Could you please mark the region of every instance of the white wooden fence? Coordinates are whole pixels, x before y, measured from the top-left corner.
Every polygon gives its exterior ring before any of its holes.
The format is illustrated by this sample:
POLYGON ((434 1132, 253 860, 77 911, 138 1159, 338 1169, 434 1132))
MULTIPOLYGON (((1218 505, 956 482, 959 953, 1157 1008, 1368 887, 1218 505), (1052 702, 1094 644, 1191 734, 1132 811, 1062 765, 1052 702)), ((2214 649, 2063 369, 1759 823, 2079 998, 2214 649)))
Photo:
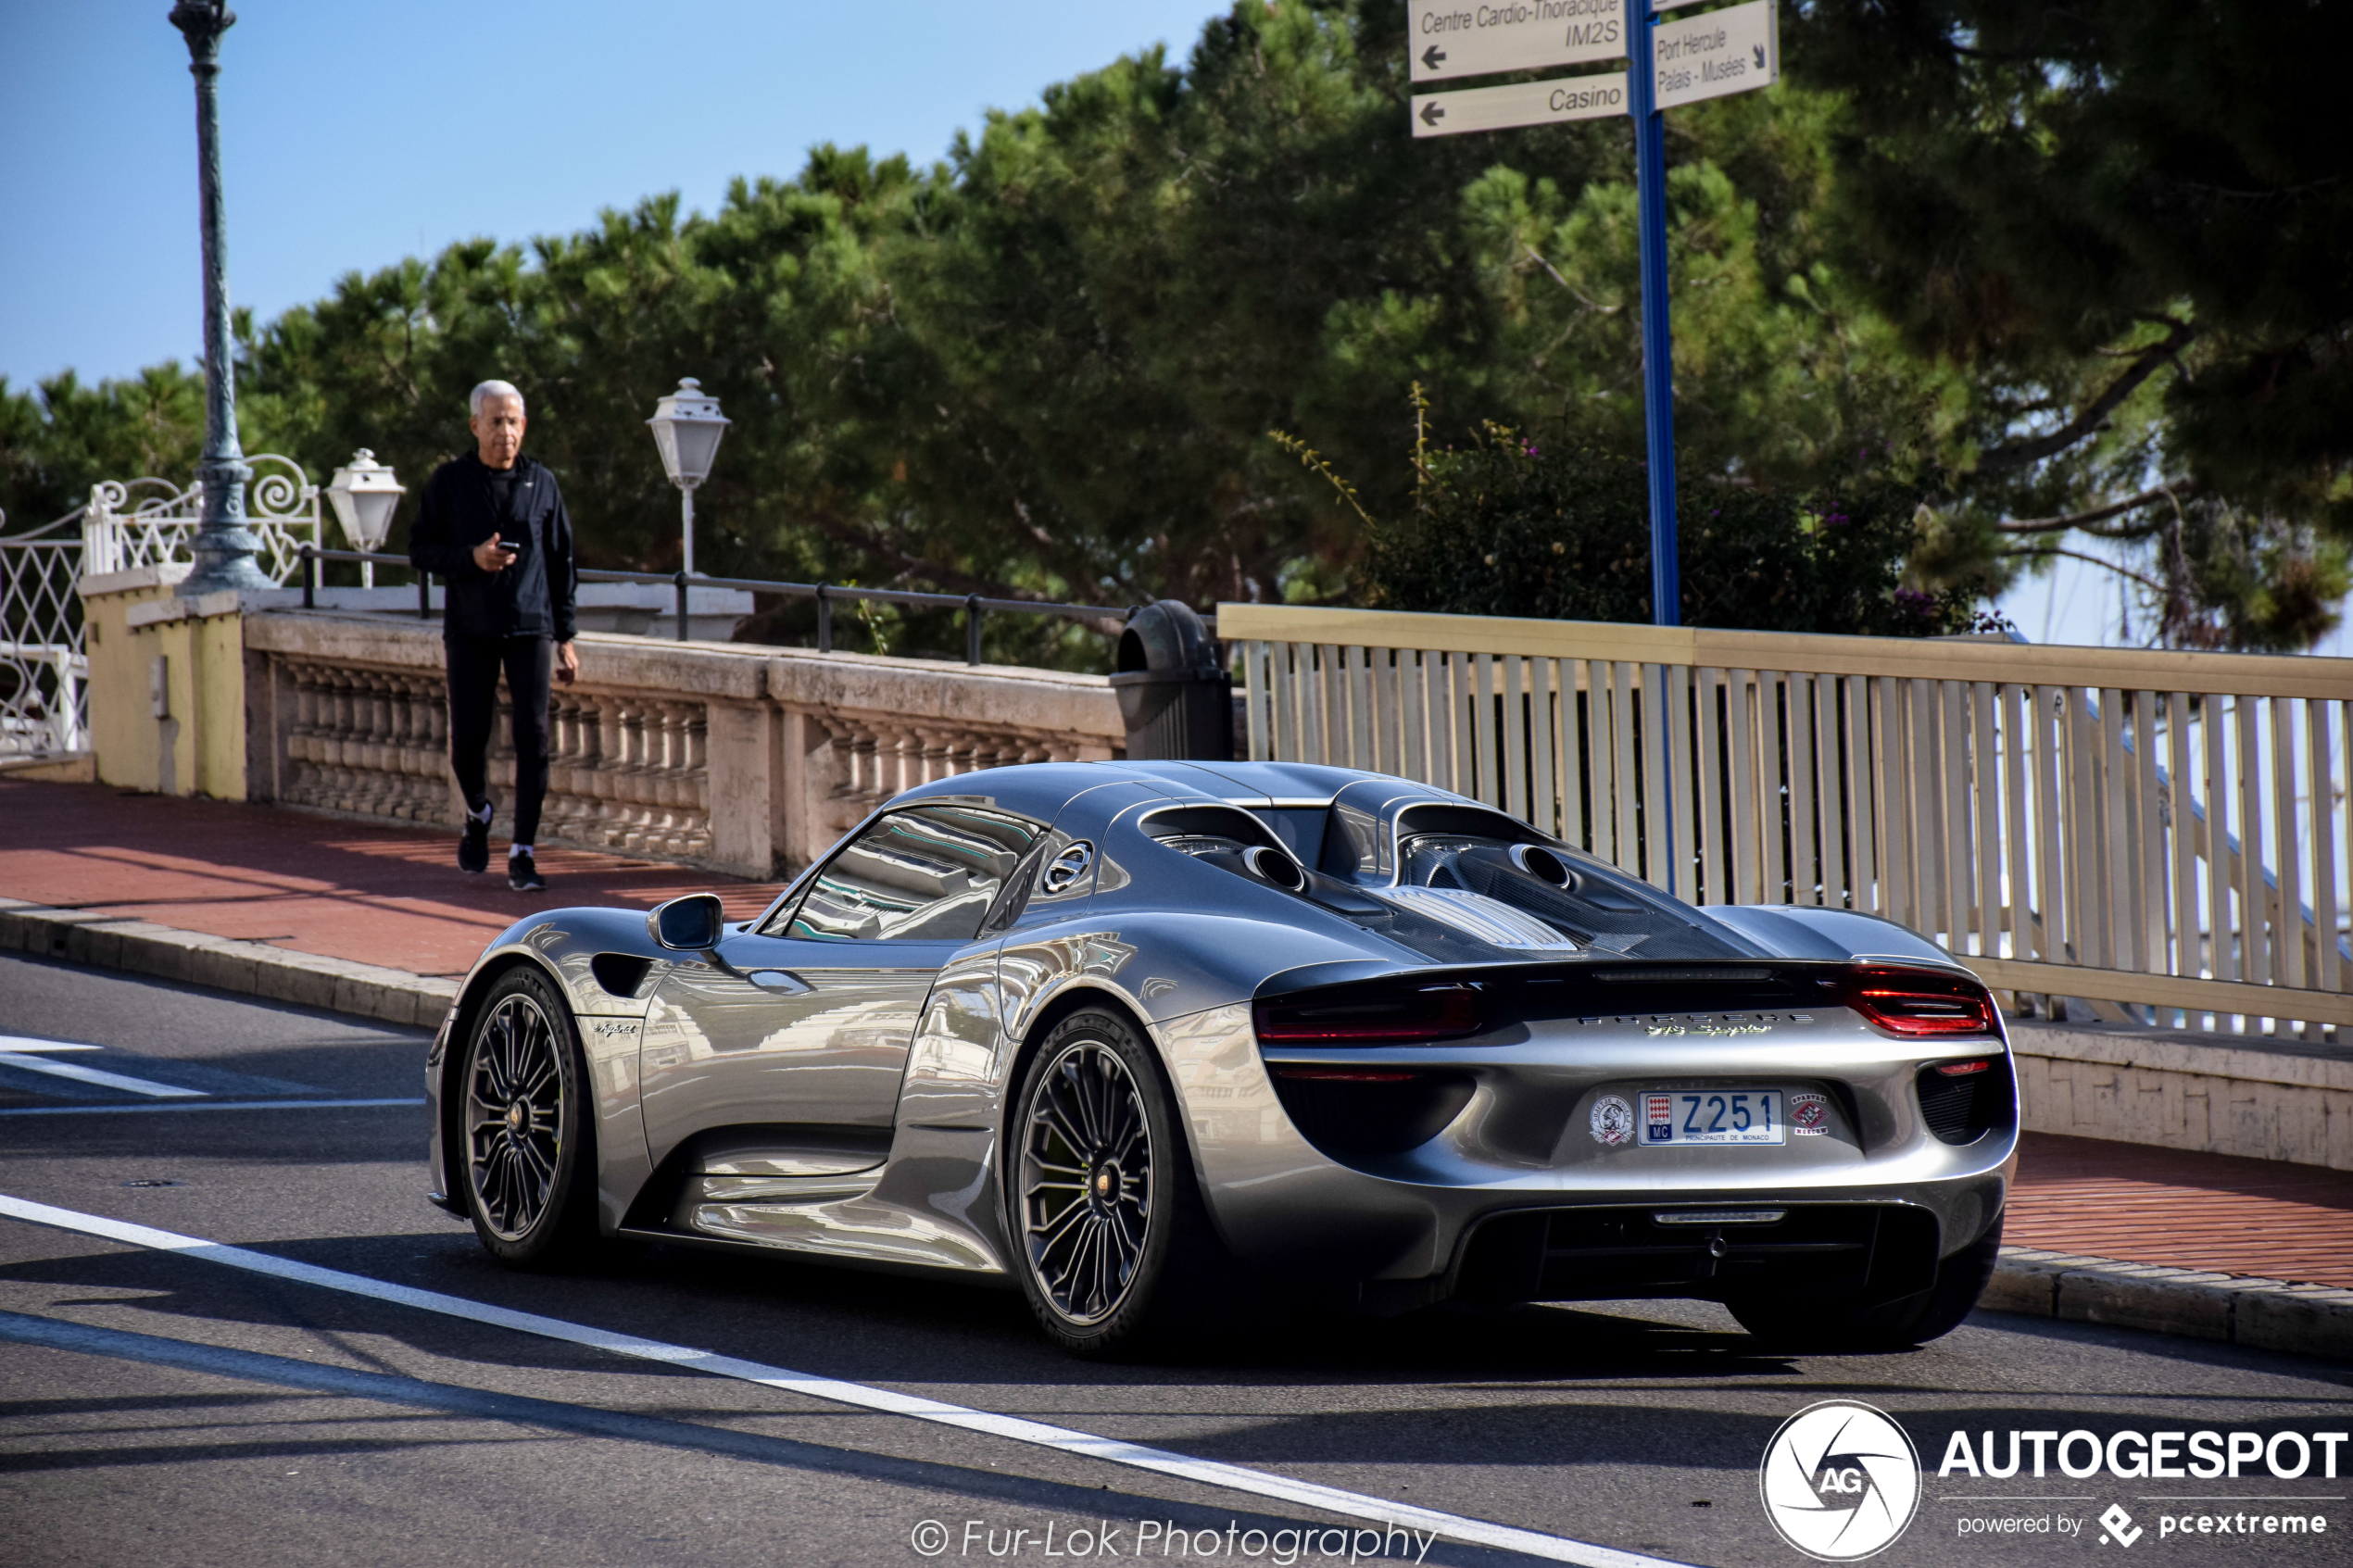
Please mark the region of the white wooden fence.
POLYGON ((2353 723, 2353 660, 2025 646, 1996 639, 1916 640, 1819 636, 1224 604, 1218 629, 1243 666, 1251 757, 1370 768, 1437 784, 1495 805, 1696 903, 1820 903, 1884 914, 1944 943, 1993 986, 2025 997, 2082 998, 2102 1015, 2232 1031, 2327 1035, 2353 1022, 2347 914, 2347 726, 2353 723))

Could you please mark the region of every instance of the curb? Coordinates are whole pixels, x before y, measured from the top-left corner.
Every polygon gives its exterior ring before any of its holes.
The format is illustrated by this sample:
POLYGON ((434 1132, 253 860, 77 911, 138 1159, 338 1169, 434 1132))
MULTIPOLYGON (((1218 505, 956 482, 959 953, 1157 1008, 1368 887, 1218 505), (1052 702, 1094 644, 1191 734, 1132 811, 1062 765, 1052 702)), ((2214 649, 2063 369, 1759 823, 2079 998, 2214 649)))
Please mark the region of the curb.
POLYGON ((2353 1361, 2353 1290, 2136 1263, 2005 1245, 1980 1307, 1984 1310, 2118 1326, 2220 1341, 2271 1350, 2353 1361))
POLYGON ((97 967, 120 970, 295 1005, 432 1029, 438 1027, 457 995, 456 980, 423 977, 402 971, 294 951, 263 944, 187 932, 139 920, 0 898, 0 949, 97 967))
MULTIPOLYGON (((2005 1245, 1980 1306, 1982 1310, 2151 1331, 2353 1361, 2353 1290, 2149 1265, 2005 1245)), ((228 938, 181 931, 147 922, 0 898, 0 949, 139 973, 296 1005, 427 1028, 437 1028, 456 996, 457 982, 228 938)))

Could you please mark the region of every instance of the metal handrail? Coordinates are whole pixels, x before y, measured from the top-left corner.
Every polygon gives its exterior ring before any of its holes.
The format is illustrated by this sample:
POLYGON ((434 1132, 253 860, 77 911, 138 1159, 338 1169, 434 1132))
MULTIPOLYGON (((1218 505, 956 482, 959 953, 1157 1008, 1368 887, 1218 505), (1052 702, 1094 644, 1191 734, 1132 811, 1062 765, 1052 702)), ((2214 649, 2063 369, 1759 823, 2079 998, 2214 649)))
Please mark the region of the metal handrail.
MULTIPOLYGON (((870 601, 928 608, 961 608, 965 612, 966 664, 980 665, 982 618, 988 613, 1036 613, 1084 621, 1128 620, 1136 611, 1107 607, 837 585, 689 575, 682 571, 669 574, 576 568, 578 580, 673 585, 676 594, 677 641, 688 641, 688 591, 691 586, 728 588, 815 599, 818 605, 818 652, 833 652, 832 604, 837 600, 870 601)), ((381 552, 326 549, 306 543, 300 546, 305 608, 314 608, 319 561, 336 560, 413 567, 408 557, 381 552)), ((418 571, 419 617, 430 620, 430 573, 418 571)))

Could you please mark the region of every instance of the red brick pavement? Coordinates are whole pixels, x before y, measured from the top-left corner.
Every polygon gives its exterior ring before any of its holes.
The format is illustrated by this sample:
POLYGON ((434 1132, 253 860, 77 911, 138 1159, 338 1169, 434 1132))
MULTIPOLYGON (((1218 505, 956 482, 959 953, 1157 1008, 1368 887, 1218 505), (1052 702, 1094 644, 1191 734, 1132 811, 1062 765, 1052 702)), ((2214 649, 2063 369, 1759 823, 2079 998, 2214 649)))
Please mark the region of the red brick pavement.
POLYGON ((57 907, 126 915, 170 926, 427 974, 461 974, 494 935, 525 914, 582 903, 645 907, 695 889, 718 892, 736 919, 756 912, 775 889, 720 875, 585 851, 547 848, 537 858, 551 887, 540 895, 513 894, 503 879, 504 845, 494 839, 492 873, 468 876, 455 867, 455 833, 359 824, 308 812, 122 792, 107 786, 0 780, 0 896, 57 907))
POLYGON ((2180 1151, 2120 1142, 2029 1133, 2022 1137, 2018 1184, 2005 1228, 2006 1242, 2056 1251, 2353 1288, 2353 1173, 2304 1165, 2180 1151))
MULTIPOLYGON (((0 780, 0 897, 137 917, 161 924, 431 974, 460 973, 492 936, 525 913, 583 903, 648 906, 688 890, 718 891, 737 919, 761 908, 773 886, 600 854, 550 848, 540 859, 552 885, 545 895, 513 895, 497 875, 468 876, 456 871, 451 834, 348 822, 293 810, 161 797, 107 787, 0 780)), ((2081 1138, 2027 1134, 2005 1236, 2010 1243, 2116 1259, 2353 1287, 2353 1173, 2081 1138)))

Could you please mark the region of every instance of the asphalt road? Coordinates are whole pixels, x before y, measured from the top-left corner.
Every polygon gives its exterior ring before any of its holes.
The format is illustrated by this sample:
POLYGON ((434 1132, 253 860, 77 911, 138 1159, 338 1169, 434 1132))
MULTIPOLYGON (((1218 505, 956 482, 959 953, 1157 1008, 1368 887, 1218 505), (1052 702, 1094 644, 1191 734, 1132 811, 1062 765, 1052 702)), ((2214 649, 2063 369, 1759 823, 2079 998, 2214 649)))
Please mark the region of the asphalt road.
MULTIPOLYGON (((1717 1307, 1641 1302, 1289 1324, 1241 1353, 1179 1366, 1094 1367, 1050 1349, 1013 1294, 662 1248, 574 1277, 517 1276, 491 1264, 465 1227, 422 1200, 422 1035, 86 970, 0 958, 0 1034, 101 1049, 19 1053, 147 1084, 145 1092, 0 1063, 0 1195, 485 1304, 1152 1447, 1614 1549, 1707 1565, 1805 1562, 1773 1533, 1759 1495, 1759 1460, 1781 1423, 1816 1400, 1856 1399, 1894 1415, 1926 1467, 1912 1524, 1876 1562, 1947 1563, 2129 1560, 2333 1563, 2353 1561, 2353 1481, 2275 1475, 2253 1461, 2233 1480, 1939 1476, 1953 1432, 2014 1431, 2310 1433, 2353 1429, 2353 1367, 2200 1342, 1985 1313, 1927 1349, 1865 1358, 1761 1355, 1717 1307), (2325 1519, 2326 1535, 2196 1536, 2178 1516, 2287 1516, 2325 1519), (2114 1503, 2133 1517, 2120 1549, 2096 1521, 2114 1503), (1961 1522, 2008 1520, 2028 1533, 1962 1536, 1961 1522)), ((1491 1547, 1359 1535, 1362 1519, 1023 1442, 232 1266, 234 1260, 0 1216, 0 1564, 655 1564, 975 1562, 1164 1562, 1529 1561, 1491 1547)))

